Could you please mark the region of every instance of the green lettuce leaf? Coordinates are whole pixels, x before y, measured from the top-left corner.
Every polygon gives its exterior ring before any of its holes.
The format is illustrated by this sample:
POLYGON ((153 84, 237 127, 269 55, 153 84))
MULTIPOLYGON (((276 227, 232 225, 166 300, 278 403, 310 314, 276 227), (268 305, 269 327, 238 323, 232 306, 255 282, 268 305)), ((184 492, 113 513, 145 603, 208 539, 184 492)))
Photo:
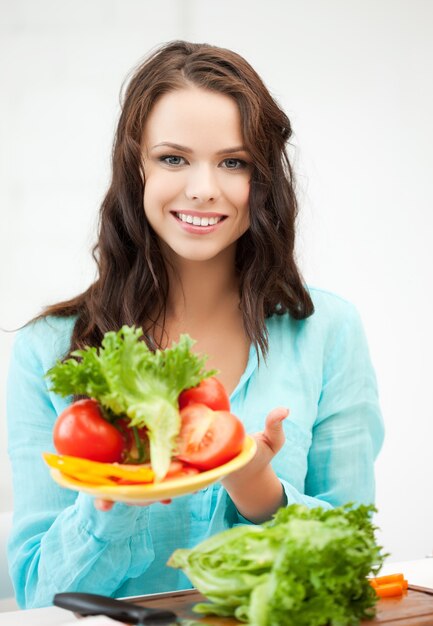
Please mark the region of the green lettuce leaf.
POLYGON ((379 571, 385 557, 376 543, 371 516, 375 507, 362 505, 356 508, 350 504, 327 511, 320 508, 310 509, 301 505, 293 505, 280 509, 271 521, 260 526, 238 526, 206 540, 194 548, 175 551, 168 562, 170 566, 183 569, 193 584, 211 603, 201 603, 193 607, 198 613, 232 616, 253 626, 321 626, 327 624, 338 626, 357 624, 359 620, 373 616, 376 596, 366 577, 379 571))
POLYGON ((114 414, 128 417, 132 426, 147 427, 150 446, 151 466, 155 473, 155 481, 162 480, 168 471, 180 427, 178 396, 184 389, 195 386, 205 378, 215 374, 214 370, 205 371, 204 366, 207 356, 199 356, 190 351, 194 341, 187 335, 182 335, 177 343, 173 343, 171 348, 152 352, 141 339, 143 331, 134 327, 123 326, 118 332, 109 332, 105 334, 100 348, 91 347, 73 352, 72 357, 63 362, 58 361, 47 373, 54 392, 64 396, 81 395, 93 398, 114 414))

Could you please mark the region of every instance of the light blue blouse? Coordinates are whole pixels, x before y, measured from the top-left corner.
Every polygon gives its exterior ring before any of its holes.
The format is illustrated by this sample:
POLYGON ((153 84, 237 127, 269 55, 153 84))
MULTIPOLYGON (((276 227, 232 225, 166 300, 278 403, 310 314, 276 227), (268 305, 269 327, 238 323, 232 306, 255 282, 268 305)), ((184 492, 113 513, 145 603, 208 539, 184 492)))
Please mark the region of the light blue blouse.
MULTIPOLYGON (((218 483, 193 495, 176 498, 170 505, 154 504, 148 507, 136 507, 117 503, 110 512, 96 511, 91 497, 59 487, 51 478, 41 456, 42 451, 53 451, 52 431, 55 420, 70 401, 48 391, 45 373, 56 361, 67 353, 74 320, 51 317, 29 325, 18 333, 13 349, 8 386, 9 453, 12 465, 14 486, 14 525, 9 547, 10 570, 19 605, 26 608, 50 605, 56 592, 79 591, 122 597, 191 587, 183 572, 165 566, 174 549, 193 546, 211 534, 247 521, 240 516, 225 490, 218 483)), ((290 414, 284 425, 287 441, 272 463, 284 487, 288 501, 327 508, 348 502, 369 503, 374 500, 374 461, 383 442, 383 427, 378 401, 376 383, 362 326, 355 308, 340 297, 318 289, 310 289, 316 312, 306 320, 296 321, 285 315, 268 319, 269 349, 267 360, 258 362, 256 351, 251 349, 247 367, 231 397, 232 412, 241 418, 249 433, 263 430, 265 417, 272 408, 282 405, 290 408, 290 414)))

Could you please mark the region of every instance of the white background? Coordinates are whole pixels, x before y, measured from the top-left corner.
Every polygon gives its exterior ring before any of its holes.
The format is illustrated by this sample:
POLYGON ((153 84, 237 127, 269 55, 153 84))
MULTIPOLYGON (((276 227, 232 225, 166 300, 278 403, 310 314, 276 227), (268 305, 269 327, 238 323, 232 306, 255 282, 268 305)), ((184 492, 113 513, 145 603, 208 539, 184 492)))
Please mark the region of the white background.
MULTIPOLYGON (((426 0, 270 0, 255 3, 250 0, 166 0, 162 2, 143 0, 0 0, 0 52, 0 328, 15 329, 40 311, 41 307, 82 291, 95 275, 89 251, 94 239, 97 211, 109 179, 109 155, 117 116, 120 85, 128 73, 153 46, 178 37, 232 48, 250 60, 289 115, 295 131, 296 160, 302 216, 299 240, 299 259, 308 283, 335 291, 355 303, 362 315, 378 377, 387 434, 385 445, 377 463, 377 524, 382 528, 381 541, 395 560, 421 558, 433 549, 432 324, 432 289, 433 53, 433 2, 426 0)), ((0 422, 0 511, 12 508, 11 479, 6 450, 4 386, 13 334, 0 332, 1 417, 0 422)))

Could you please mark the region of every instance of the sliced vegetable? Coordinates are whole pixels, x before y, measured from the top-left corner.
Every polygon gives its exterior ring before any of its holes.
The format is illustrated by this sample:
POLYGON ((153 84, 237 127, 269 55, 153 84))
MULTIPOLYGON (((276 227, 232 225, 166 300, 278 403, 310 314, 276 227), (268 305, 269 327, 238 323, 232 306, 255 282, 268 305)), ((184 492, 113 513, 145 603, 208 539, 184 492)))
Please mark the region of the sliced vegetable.
MULTIPOLYGON (((166 475, 163 481, 164 483, 171 480, 176 480, 184 477, 196 475, 200 473, 198 469, 191 466, 185 464, 179 461, 172 461, 169 470, 166 475)), ((126 479, 116 479, 118 485, 130 485, 137 484, 137 481, 126 479)))
MULTIPOLYGON (((122 464, 102 463, 91 461, 85 459, 63 455, 58 455, 50 453, 43 453, 43 458, 49 467, 59 470, 65 475, 73 479, 87 484, 98 485, 126 485, 149 484, 154 482, 154 473, 149 464, 122 464)), ((166 476, 165 481, 198 474, 199 470, 180 461, 172 461, 166 476)))
POLYGON ((240 453, 245 439, 245 430, 243 425, 237 417, 227 411, 214 411, 202 404, 188 404, 181 412, 181 426, 176 457, 202 470, 208 470, 226 463, 240 453))
POLYGON ((399 582, 394 582, 392 583, 388 583, 380 585, 374 586, 374 590, 377 596, 381 598, 401 596, 404 590, 403 585, 399 582))
POLYGON ((215 374, 214 370, 207 372, 204 368, 206 357, 194 354, 191 349, 194 342, 188 335, 184 335, 169 349, 151 352, 142 338, 143 334, 141 329, 125 326, 119 332, 106 332, 100 348, 91 347, 75 351, 70 358, 63 362, 59 362, 46 374, 51 380, 53 391, 64 396, 75 395, 84 395, 95 399, 106 409, 119 416, 126 417, 130 420, 130 425, 139 428, 147 427, 150 449, 150 458, 156 481, 162 480, 168 471, 180 428, 178 397, 184 389, 196 386, 204 379, 215 374))
POLYGON ((96 484, 104 484, 117 483, 116 479, 122 479, 130 481, 134 483, 151 483, 154 479, 154 473, 149 465, 130 465, 110 463, 101 463, 92 461, 85 459, 63 455, 58 455, 50 453, 43 453, 43 457, 46 463, 51 467, 59 470, 66 475, 83 482, 88 482, 96 484))
POLYGON ((408 587, 408 582, 402 573, 397 573, 371 578, 368 580, 374 589, 378 597, 386 597, 401 596, 408 587))
POLYGON ((200 473, 198 469, 180 461, 172 461, 169 471, 166 476, 164 480, 176 479, 183 476, 189 476, 196 475, 200 473))
POLYGON ((379 586, 385 584, 398 582, 407 588, 408 582, 404 577, 403 573, 397 573, 393 574, 386 575, 370 578, 369 581, 373 586, 379 586))
POLYGON ((223 384, 216 377, 210 377, 205 379, 197 386, 187 389, 180 394, 179 399, 179 408, 182 409, 189 404, 203 404, 216 411, 230 411, 230 400, 223 384))
POLYGON ((54 426, 53 437, 55 448, 60 454, 69 455, 106 463, 119 462, 123 459, 126 446, 126 441, 120 432, 104 418, 97 402, 92 399, 84 399, 73 403, 64 410, 58 418, 54 426))

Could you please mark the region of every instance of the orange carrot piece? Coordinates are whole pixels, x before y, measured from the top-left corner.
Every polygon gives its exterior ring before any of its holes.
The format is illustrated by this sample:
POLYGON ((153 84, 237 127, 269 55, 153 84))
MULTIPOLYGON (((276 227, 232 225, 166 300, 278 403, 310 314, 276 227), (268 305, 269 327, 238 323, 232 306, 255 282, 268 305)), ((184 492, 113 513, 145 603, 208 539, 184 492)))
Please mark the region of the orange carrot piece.
POLYGON ((403 581, 405 576, 401 573, 395 573, 397 574, 392 574, 381 576, 376 577, 371 579, 371 580, 375 581, 378 585, 390 583, 403 581))
POLYGON ((370 584, 375 588, 376 588, 384 584, 395 583, 401 584, 403 590, 408 590, 408 581, 404 577, 403 573, 397 573, 395 574, 391 574, 377 577, 369 579, 370 584))
POLYGON ((401 596, 403 593, 403 587, 401 582, 394 582, 390 583, 387 583, 379 585, 374 588, 376 595, 381 598, 401 596))

